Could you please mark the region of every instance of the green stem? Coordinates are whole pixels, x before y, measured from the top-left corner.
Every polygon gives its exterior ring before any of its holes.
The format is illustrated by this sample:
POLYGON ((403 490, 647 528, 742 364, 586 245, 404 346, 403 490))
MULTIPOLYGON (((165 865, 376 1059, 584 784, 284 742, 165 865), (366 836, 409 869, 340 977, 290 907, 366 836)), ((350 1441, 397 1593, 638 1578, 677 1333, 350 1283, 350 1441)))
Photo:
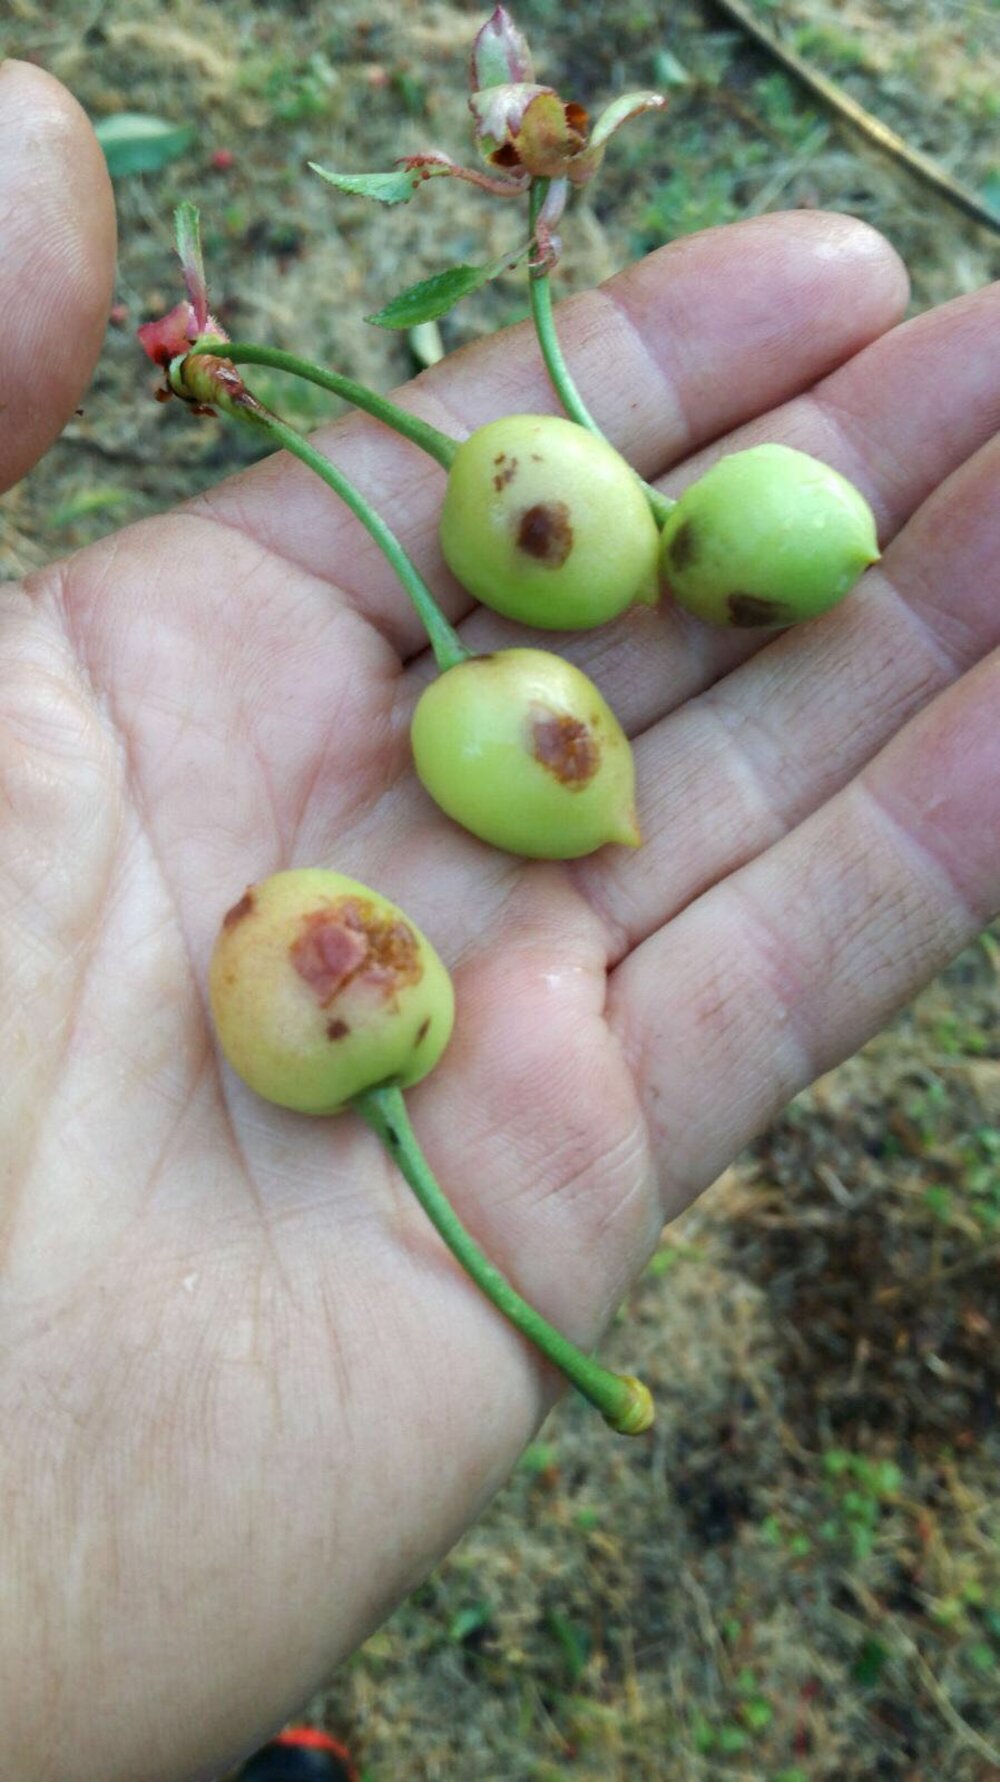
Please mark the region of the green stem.
POLYGON ((649 506, 658 525, 662 527, 677 504, 676 499, 669 497, 644 480, 640 478, 649 506))
POLYGON ((227 341, 223 349, 218 339, 208 337, 194 346, 191 354, 222 356, 234 363, 256 364, 291 374, 340 396, 356 407, 372 415, 428 453, 446 470, 450 468, 459 443, 430 424, 408 413, 390 400, 344 374, 325 368, 288 351, 241 341, 227 341))
POLYGON ((308 466, 344 501, 368 532, 396 572, 424 626, 439 670, 443 673, 473 656, 444 616, 426 583, 390 527, 343 473, 294 428, 271 413, 247 390, 235 369, 225 376, 226 361, 213 357, 203 368, 189 364, 192 354, 188 354, 176 371, 171 367, 170 379, 181 395, 206 403, 262 433, 308 466))
MULTIPOLYGON (((547 266, 538 266, 529 271, 529 296, 533 321, 541 353, 552 384, 569 418, 600 437, 604 437, 600 428, 586 406, 569 370, 556 332, 549 274, 547 266)), ((533 236, 550 183, 549 179, 534 179, 529 194, 530 228, 533 236)))
POLYGON ((431 1172, 412 1129, 401 1089, 389 1086, 370 1090, 355 1099, 353 1106, 387 1148, 440 1236, 470 1277, 517 1330, 527 1337, 602 1414, 607 1422, 622 1434, 641 1434, 653 1421, 653 1403, 647 1388, 632 1376, 614 1374, 584 1353, 543 1318, 516 1290, 480 1249, 457 1216, 431 1172))
MULTIPOLYGON (((556 330, 549 273, 547 266, 533 267, 529 274, 529 296, 533 321, 541 353, 553 387, 569 417, 602 439, 606 437, 586 406, 565 360, 556 330)), ((657 524, 662 526, 677 503, 640 478, 645 495, 657 524)), ((529 191, 530 225, 533 234, 550 182, 546 179, 534 179, 529 191)))

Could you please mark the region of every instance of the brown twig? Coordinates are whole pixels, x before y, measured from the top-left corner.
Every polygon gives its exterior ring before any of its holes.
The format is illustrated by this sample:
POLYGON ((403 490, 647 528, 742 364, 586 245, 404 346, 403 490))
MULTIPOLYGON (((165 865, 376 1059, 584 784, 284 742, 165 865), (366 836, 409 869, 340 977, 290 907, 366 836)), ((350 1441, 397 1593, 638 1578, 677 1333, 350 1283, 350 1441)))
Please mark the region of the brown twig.
POLYGON ((953 178, 936 162, 915 148, 847 94, 838 84, 821 73, 794 51, 786 48, 756 18, 744 0, 712 0, 738 27, 837 116, 863 136, 872 146, 892 159, 972 220, 1000 235, 1000 216, 972 190, 953 178))

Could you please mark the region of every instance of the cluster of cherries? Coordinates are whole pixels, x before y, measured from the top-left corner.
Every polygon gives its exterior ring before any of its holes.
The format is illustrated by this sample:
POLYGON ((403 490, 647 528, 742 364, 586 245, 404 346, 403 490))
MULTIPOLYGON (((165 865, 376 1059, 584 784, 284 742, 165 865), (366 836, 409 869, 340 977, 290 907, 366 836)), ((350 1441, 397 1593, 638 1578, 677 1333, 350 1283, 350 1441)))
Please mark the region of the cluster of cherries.
MULTIPOLYGON (((387 552, 426 622, 440 673, 418 699, 411 727, 414 766, 424 789, 448 817, 490 845, 527 858, 574 859, 610 844, 640 845, 632 749, 614 714, 588 676, 552 651, 519 647, 473 656, 453 632, 398 542, 337 469, 251 395, 236 364, 269 363, 339 391, 430 450, 448 470, 439 530, 443 557, 461 586, 492 610, 537 629, 587 629, 612 621, 634 604, 654 605, 665 588, 688 611, 716 625, 781 627, 814 617, 839 601, 878 555, 874 519, 861 494, 833 469, 800 452, 772 443, 722 457, 674 502, 646 487, 625 459, 590 426, 550 415, 516 415, 489 422, 460 445, 344 377, 268 349, 230 342, 209 314, 193 210, 182 206, 177 223, 189 298, 168 317, 142 329, 143 345, 166 370, 169 388, 192 404, 251 424, 301 457, 343 497, 387 552)), ((650 1395, 633 1377, 609 1374, 548 1325, 484 1259, 431 1178, 405 1115, 400 1092, 431 1072, 447 1046, 455 1014, 451 981, 436 951, 402 911, 375 891, 328 870, 296 868, 250 886, 224 918, 210 968, 211 1003, 220 1044, 231 1066, 260 1096, 308 1114, 357 1110, 386 1143, 451 1249, 501 1310, 551 1358, 621 1431, 638 1434, 653 1419, 650 1395)), ((477 37, 472 63, 481 139, 496 173, 476 183, 534 192, 535 279, 544 279, 554 252, 559 183, 593 173, 599 123, 588 137, 585 114, 533 82, 526 44, 499 7, 477 37), (564 139, 553 149, 553 101, 563 110, 564 139)), ((461 171, 432 157, 416 157, 414 173, 461 171)), ((616 102, 619 120, 653 103, 651 95, 616 102)))

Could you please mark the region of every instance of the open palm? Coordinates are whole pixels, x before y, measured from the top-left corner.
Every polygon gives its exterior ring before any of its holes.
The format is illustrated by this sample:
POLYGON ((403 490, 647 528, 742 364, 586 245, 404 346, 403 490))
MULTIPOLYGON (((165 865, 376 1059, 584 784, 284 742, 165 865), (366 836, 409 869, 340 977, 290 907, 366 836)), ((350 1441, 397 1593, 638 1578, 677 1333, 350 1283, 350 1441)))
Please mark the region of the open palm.
MULTIPOLYGON (((856 480, 875 507, 886 557, 841 610, 781 639, 710 633, 665 607, 556 644, 595 677, 635 742, 645 846, 567 865, 525 864, 482 846, 441 817, 413 778, 408 716, 432 669, 404 595, 364 534, 302 466, 276 457, 171 516, 130 529, 0 598, 0 1020, 4 1041, 0 1484, 9 1554, 0 1660, 11 1772, 34 1782, 161 1782, 210 1773, 284 1717, 451 1543, 501 1482, 550 1401, 555 1381, 457 1269, 360 1122, 304 1120, 257 1102, 220 1063, 205 1013, 205 964, 222 913, 249 881, 289 864, 332 865, 394 897, 432 938, 455 976, 459 1015, 451 1050, 410 1104, 431 1161, 467 1224, 528 1297, 579 1341, 593 1340, 661 1227, 801 1085, 856 1046, 987 920, 1000 900, 1000 587, 998 289, 895 328, 906 289, 892 252, 869 230, 840 218, 799 213, 712 232, 657 255, 564 311, 564 344, 599 420, 644 473, 680 487, 707 453, 768 437, 815 452, 856 480)), ((475 648, 524 638, 450 586, 435 549, 440 470, 375 424, 355 417, 320 438, 389 518, 475 648)), ((447 362, 403 398, 456 435, 499 413, 552 408, 530 336, 519 332, 447 362)), ((65 281, 85 329, 103 300, 99 219, 107 198, 80 121, 45 82, 45 102, 65 109, 64 149, 77 158, 77 211, 90 216, 89 285, 65 281)), ((32 262, 16 295, 29 314, 32 262)))

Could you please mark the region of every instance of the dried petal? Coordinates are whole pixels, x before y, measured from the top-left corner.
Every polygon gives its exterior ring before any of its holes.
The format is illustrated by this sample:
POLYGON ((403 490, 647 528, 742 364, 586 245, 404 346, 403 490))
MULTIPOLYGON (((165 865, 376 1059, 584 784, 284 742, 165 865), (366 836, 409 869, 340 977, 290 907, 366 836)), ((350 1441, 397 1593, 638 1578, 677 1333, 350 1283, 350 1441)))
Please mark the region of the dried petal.
POLYGON ((177 251, 181 261, 185 285, 195 321, 196 335, 206 332, 209 320, 207 288, 201 247, 199 213, 196 207, 188 201, 184 201, 175 209, 175 223, 177 251))
POLYGON ((157 364, 166 368, 175 357, 186 352, 196 335, 195 318, 191 303, 185 300, 163 317, 146 323, 138 328, 137 336, 145 352, 157 364))
POLYGON ((196 340, 212 336, 224 343, 229 337, 211 313, 206 314, 205 325, 200 327, 193 305, 185 300, 163 317, 143 324, 137 330, 137 337, 148 356, 157 364, 166 368, 175 357, 186 353, 196 340))
POLYGON ((209 311, 206 283, 200 243, 199 213, 194 205, 186 201, 175 209, 176 242, 187 292, 187 300, 177 305, 165 316, 142 325, 136 333, 146 354, 159 365, 167 369, 173 359, 185 353, 196 340, 207 335, 224 342, 229 337, 209 311))
POLYGON ((491 87, 516 83, 531 83, 533 79, 532 59, 527 41, 503 6, 498 4, 493 13, 478 33, 473 45, 470 61, 470 89, 474 94, 491 87))
POLYGON ((522 125, 526 111, 534 100, 543 95, 551 97, 562 110, 562 105, 553 89, 529 83, 517 83, 496 86, 472 93, 469 103, 475 123, 475 135, 486 157, 491 160, 508 148, 522 125))
POLYGON ((587 114, 581 106, 565 104, 554 92, 544 91, 528 103, 520 129, 514 133, 513 144, 519 163, 534 176, 551 178, 572 177, 571 163, 586 147, 587 114))
POLYGON ((564 179, 554 179, 549 182, 548 190, 535 222, 534 257, 531 263, 536 270, 551 269, 557 264, 561 251, 561 241, 555 227, 562 218, 568 195, 568 182, 564 179))

